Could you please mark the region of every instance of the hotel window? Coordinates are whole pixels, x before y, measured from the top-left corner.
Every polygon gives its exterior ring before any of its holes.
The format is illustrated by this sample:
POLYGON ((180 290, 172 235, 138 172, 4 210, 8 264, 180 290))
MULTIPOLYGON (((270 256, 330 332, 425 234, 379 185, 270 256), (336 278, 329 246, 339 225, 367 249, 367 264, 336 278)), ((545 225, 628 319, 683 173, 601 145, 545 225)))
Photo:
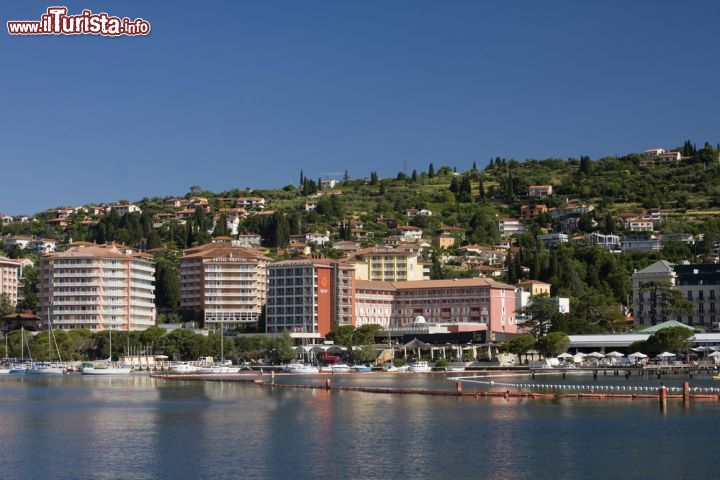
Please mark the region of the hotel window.
POLYGON ((710 290, 709 293, 709 298, 711 299, 715 299, 715 290, 710 290))
POLYGON ((704 297, 704 292, 703 290, 699 290, 698 293, 698 299, 702 301, 704 297))
POLYGON ((688 300, 692 300, 693 298, 692 291, 688 291, 687 294, 687 298, 688 300))

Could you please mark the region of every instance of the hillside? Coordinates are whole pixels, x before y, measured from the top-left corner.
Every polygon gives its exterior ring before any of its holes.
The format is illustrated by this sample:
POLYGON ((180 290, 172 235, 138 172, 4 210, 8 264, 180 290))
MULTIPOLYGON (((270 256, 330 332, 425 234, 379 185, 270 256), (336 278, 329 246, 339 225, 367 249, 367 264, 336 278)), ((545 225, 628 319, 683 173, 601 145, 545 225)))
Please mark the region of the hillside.
MULTIPOLYGON (((183 198, 145 198, 135 202, 121 201, 114 205, 88 205, 58 208, 29 217, 2 217, 3 253, 9 257, 38 256, 29 248, 21 249, 13 238, 32 236, 57 240, 59 248, 71 241, 118 242, 155 253, 161 263, 177 256, 177 250, 210 241, 212 237, 260 234, 263 246, 273 258, 289 258, 301 251, 303 242, 316 254, 338 258, 345 253, 332 247, 337 241, 355 242, 357 247, 408 244, 400 226, 409 225, 422 229, 421 246, 425 260, 432 263, 431 277, 492 275, 509 282, 532 278, 552 283, 553 293, 570 297, 576 310, 586 310, 582 330, 588 328, 589 309, 629 303, 631 273, 658 259, 698 262, 715 261, 720 233, 720 173, 719 150, 708 144, 698 150, 688 141, 684 146, 659 156, 649 153, 593 160, 588 157, 522 161, 493 158, 485 168, 455 171, 454 167, 429 165, 427 172, 401 172, 394 178, 381 179, 373 172, 363 179, 313 180, 300 173, 300 184, 269 190, 210 192, 194 186, 183 198), (587 235, 594 232, 629 240, 638 238, 657 242, 657 248, 613 248, 593 247, 587 235), (530 186, 552 185, 551 195, 530 196, 530 186), (329 234, 328 241, 308 241, 304 233, 329 234), (476 245, 474 259, 463 246, 476 245), (442 236, 455 238, 446 244, 439 244, 442 236), (498 253, 489 259, 482 248, 498 253), (503 219, 523 220, 514 224, 503 219)), ((167 298, 162 290, 170 287, 158 281, 158 298, 167 298)), ((160 303, 158 307, 177 311, 177 306, 160 303)))

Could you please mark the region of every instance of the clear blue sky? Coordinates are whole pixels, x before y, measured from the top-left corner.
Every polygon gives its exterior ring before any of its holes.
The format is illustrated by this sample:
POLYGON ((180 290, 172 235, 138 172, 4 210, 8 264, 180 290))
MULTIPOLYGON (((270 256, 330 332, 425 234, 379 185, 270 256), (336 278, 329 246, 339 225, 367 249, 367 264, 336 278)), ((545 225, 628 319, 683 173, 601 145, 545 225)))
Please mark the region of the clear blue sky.
POLYGON ((602 1, 305 1, 180 1, 64 2, 3 0, 0 42, 0 213, 30 213, 55 206, 186 193, 192 184, 216 191, 237 187, 267 188, 296 183, 301 169, 312 178, 347 169, 356 178, 375 170, 383 176, 395 175, 407 161, 408 171, 426 169, 429 162, 467 168, 475 161, 482 166, 493 156, 522 159, 589 155, 594 158, 630 152, 652 146, 675 147, 685 139, 719 141, 718 65, 720 2, 602 1), (147 38, 57 37, 9 37, 5 25, 6 20, 38 19, 48 5, 67 5, 73 14, 84 8, 151 21, 152 33, 147 38))

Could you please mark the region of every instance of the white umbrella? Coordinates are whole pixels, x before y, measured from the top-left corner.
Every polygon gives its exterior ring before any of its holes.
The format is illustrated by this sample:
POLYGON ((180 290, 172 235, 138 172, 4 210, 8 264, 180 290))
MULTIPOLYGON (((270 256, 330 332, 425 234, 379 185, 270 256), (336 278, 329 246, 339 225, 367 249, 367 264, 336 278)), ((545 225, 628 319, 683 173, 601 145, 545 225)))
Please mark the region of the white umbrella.
POLYGON ((660 354, 655 358, 672 358, 676 357, 676 354, 668 352, 664 352, 660 354))
POLYGON ((720 351, 716 351, 714 352, 709 354, 708 357, 719 357, 720 355, 720 351))
POLYGON ((605 355, 605 357, 609 357, 620 358, 625 356, 621 353, 616 351, 614 351, 605 355))
POLYGON ((647 358, 647 355, 644 354, 640 352, 636 352, 631 354, 627 357, 632 358, 647 358))
POLYGON ((561 358, 565 359, 567 358, 571 358, 574 356, 571 354, 567 353, 563 353, 559 355, 558 354, 557 358, 561 358))
POLYGON ((699 346, 701 347, 692 348, 691 350, 695 351, 696 352, 704 352, 708 350, 708 348, 703 346, 699 346))
POLYGON ((599 358, 603 358, 604 356, 602 353, 598 352, 593 352, 587 355, 588 357, 599 358))

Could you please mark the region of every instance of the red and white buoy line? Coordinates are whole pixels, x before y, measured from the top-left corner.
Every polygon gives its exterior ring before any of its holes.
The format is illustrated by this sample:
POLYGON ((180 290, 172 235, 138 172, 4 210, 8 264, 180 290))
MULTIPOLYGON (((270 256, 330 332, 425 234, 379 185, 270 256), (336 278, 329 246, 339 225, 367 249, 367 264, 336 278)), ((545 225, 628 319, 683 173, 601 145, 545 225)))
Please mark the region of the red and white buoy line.
MULTIPOLYGON (((609 385, 596 385, 559 384, 502 382, 491 379, 493 378, 504 378, 516 376, 527 376, 527 374, 499 374, 495 375, 462 376, 447 378, 451 381, 485 385, 493 387, 515 388, 519 390, 526 390, 539 391, 544 393, 551 392, 578 392, 601 393, 620 393, 624 394, 633 393, 648 393, 657 392, 660 386, 609 385)), ((720 393, 720 388, 714 387, 691 387, 690 392, 696 394, 711 394, 720 393)), ((683 393, 683 387, 670 387, 666 387, 667 393, 683 393)), ((557 375, 549 372, 544 375, 557 375)), ((536 375, 542 375, 542 373, 536 373, 536 375)))

